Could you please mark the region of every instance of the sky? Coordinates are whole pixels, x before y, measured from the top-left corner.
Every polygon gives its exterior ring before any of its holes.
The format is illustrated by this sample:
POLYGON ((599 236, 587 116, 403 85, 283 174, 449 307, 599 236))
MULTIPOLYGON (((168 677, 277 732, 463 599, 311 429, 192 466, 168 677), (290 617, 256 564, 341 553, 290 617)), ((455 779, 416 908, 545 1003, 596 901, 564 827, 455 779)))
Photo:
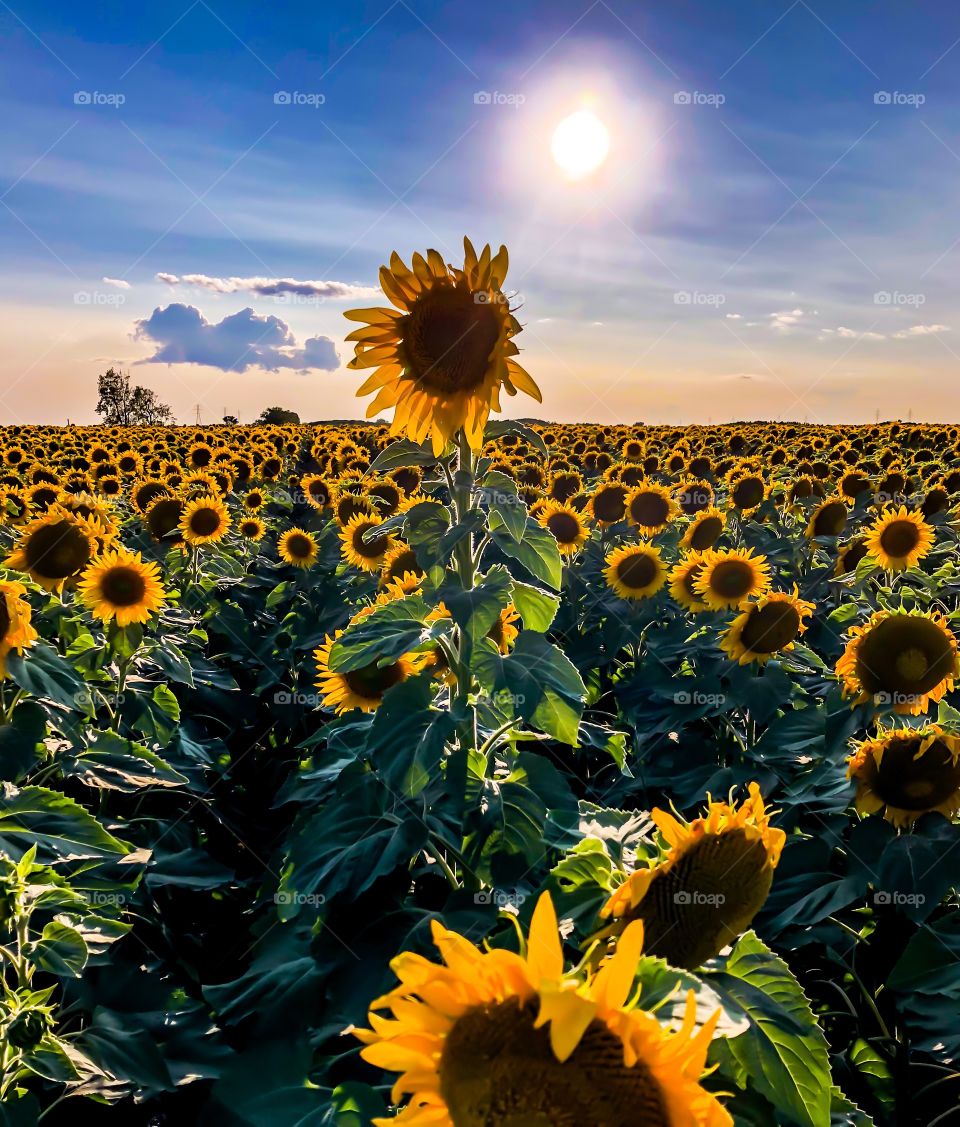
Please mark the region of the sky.
POLYGON ((362 417, 343 310, 377 304, 377 269, 396 249, 404 259, 432 247, 456 265, 464 236, 511 250, 506 290, 519 307, 521 360, 545 393, 542 407, 519 395, 506 413, 561 421, 701 423, 760 418, 839 422, 960 419, 960 9, 954 3, 844 0, 674 0, 669 4, 557 0, 496 5, 428 0, 273 4, 195 0, 151 4, 0 1, 0 333, 0 423, 95 423, 97 374, 120 365, 167 402, 181 422, 250 421, 267 405, 285 405, 306 420, 362 417), (609 131, 609 156, 592 174, 573 181, 550 155, 556 125, 585 107, 609 131))

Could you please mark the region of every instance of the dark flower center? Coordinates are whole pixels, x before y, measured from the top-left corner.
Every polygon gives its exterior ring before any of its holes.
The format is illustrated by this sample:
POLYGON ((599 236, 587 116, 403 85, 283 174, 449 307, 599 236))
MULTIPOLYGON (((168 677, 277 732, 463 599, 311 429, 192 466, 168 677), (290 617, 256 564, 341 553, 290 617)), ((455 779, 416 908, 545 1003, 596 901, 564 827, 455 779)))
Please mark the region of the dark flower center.
POLYGON ((920 541, 920 531, 914 523, 908 520, 895 520, 886 526, 880 536, 880 546, 888 556, 895 558, 905 557, 917 547, 920 541))
POLYGON ((657 493, 649 492, 639 494, 630 501, 630 513, 632 518, 638 525, 646 527, 658 527, 666 522, 669 514, 669 504, 666 498, 657 493))
POLYGON ((695 527, 691 536, 690 545, 694 550, 703 551, 713 546, 719 538, 723 530, 723 520, 719 517, 704 517, 695 527))
POLYGON ((500 318, 490 303, 476 300, 478 296, 465 289, 443 285, 420 295, 404 320, 403 349, 408 365, 417 381, 432 392, 444 395, 475 391, 482 383, 489 367, 489 359, 500 336, 500 318))
POLYGON ((25 547, 28 570, 46 578, 62 579, 75 574, 90 560, 91 548, 88 539, 77 527, 65 521, 59 521, 40 528, 30 535, 25 547))
POLYGON ((709 581, 710 589, 716 594, 725 599, 741 598, 746 596, 752 589, 755 577, 753 569, 748 562, 736 559, 722 561, 715 565, 711 571, 709 581))
POLYGON ((404 679, 404 673, 399 661, 381 667, 374 662, 367 666, 345 673, 343 678, 353 693, 364 698, 377 700, 383 696, 387 690, 404 679))
POLYGON ((199 536, 209 536, 215 533, 221 526, 221 515, 213 508, 199 508, 190 517, 191 532, 199 536))
POLYGON ((747 477, 737 483, 733 491, 733 502, 739 508, 748 509, 759 505, 764 495, 764 483, 759 477, 747 477))
POLYGON ((813 529, 814 536, 838 536, 843 530, 847 521, 847 508, 840 500, 824 504, 814 518, 813 529))
POLYGON ((893 738, 885 744, 880 764, 870 755, 857 773, 886 804, 904 810, 919 811, 932 809, 944 802, 960 787, 960 763, 955 763, 948 748, 939 740, 932 743, 922 755, 915 759, 922 740, 916 737, 893 738))
POLYGON ((622 486, 610 486, 597 491, 593 500, 593 510, 597 519, 611 523, 619 521, 625 516, 625 507, 626 489, 622 486))
POLYGON ((362 523, 354 530, 352 538, 352 546, 356 554, 364 558, 374 559, 384 554, 389 546, 389 537, 385 534, 377 535, 365 541, 363 535, 377 526, 371 523, 362 523))
POLYGON ((801 624, 800 614, 791 603, 776 601, 751 610, 749 618, 741 633, 741 641, 750 650, 756 653, 767 654, 780 650, 795 640, 798 635, 801 624))
POLYGON ((311 554, 313 546, 311 540, 307 536, 298 533, 289 537, 286 542, 286 548, 289 555, 296 559, 303 559, 308 558, 311 554))
POLYGON ((146 592, 146 585, 141 574, 132 567, 121 565, 112 568, 101 577, 100 586, 102 597, 108 602, 116 606, 125 607, 135 605, 142 600, 146 592))
POLYGON ((924 695, 954 673, 956 661, 950 640, 944 630, 931 619, 907 614, 895 614, 872 627, 861 639, 856 655, 856 672, 861 685, 870 694, 888 693, 909 698, 924 695))
POLYGON ((563 512, 558 512, 550 515, 547 519, 547 525, 559 544, 569 544, 575 542, 580 531, 580 526, 577 520, 573 515, 563 512))
POLYGON ((637 554, 626 557, 619 561, 616 571, 617 577, 626 587, 636 590, 643 589, 653 582, 657 574, 657 568, 656 561, 650 556, 646 554, 637 554))

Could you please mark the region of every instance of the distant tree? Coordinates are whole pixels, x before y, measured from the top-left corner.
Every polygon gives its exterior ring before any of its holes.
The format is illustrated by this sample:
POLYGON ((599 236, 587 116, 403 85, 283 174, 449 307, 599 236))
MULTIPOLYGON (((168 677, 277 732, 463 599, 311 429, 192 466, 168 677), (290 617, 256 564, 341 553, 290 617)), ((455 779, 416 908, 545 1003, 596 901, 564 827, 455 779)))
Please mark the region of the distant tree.
POLYGON ((229 425, 237 425, 239 421, 237 417, 232 415, 225 415, 222 420, 224 424, 229 425))
POLYGON ((300 418, 297 412, 275 406, 264 409, 255 421, 256 424, 300 424, 300 418))
POLYGON ((104 424, 125 426, 138 425, 163 425, 176 422, 169 406, 160 402, 155 392, 140 385, 131 385, 130 373, 111 368, 97 378, 99 396, 96 411, 102 418, 104 424))

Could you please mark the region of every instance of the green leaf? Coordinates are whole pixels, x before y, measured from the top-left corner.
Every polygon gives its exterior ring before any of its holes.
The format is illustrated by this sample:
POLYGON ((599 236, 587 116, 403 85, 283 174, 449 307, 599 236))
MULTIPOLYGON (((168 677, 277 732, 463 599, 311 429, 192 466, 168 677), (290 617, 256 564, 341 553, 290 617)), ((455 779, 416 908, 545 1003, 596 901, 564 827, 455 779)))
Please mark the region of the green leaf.
POLYGON ((446 741, 454 731, 454 722, 448 711, 431 708, 435 692, 433 681, 429 673, 409 679, 392 690, 377 711, 367 737, 365 753, 390 788, 406 798, 415 798, 438 773, 446 741))
MULTIPOLYGON (((24 1065, 34 1073, 48 1080, 60 1083, 67 1083, 78 1079, 79 1075, 63 1043, 51 1034, 47 1034, 37 1046, 24 1055, 24 1065)), ((4 1123, 2 1117, 0 1117, 0 1124, 4 1123)))
POLYGON ((31 956, 35 962, 45 970, 60 977, 80 977, 87 960, 87 946, 78 930, 57 920, 46 923, 40 938, 33 946, 31 956))
POLYGON ((129 853, 130 847, 107 832, 100 823, 81 806, 61 793, 34 785, 19 789, 11 784, 4 784, 0 799, 0 848, 16 859, 31 845, 36 845, 39 859, 45 864, 81 863, 84 868, 103 860, 113 861, 129 853))
POLYGON ((382 451, 376 457, 367 471, 367 475, 386 473, 397 468, 416 466, 431 466, 438 462, 432 451, 432 443, 418 444, 408 439, 395 439, 382 451))
POLYGON ((421 641, 425 632, 424 621, 428 612, 423 600, 418 597, 410 597, 393 601, 366 616, 344 632, 331 647, 330 664, 332 670, 343 673, 357 670, 379 663, 389 663, 416 647, 421 641))
POLYGON ((543 635, 531 630, 526 630, 521 633, 511 654, 502 659, 498 688, 508 693, 518 714, 534 726, 570 746, 578 746, 580 721, 586 696, 586 689, 578 672, 566 656, 543 635))
POLYGON ((173 787, 188 783, 187 778, 174 769, 159 756, 141 744, 121 737, 113 731, 91 732, 93 743, 86 749, 63 759, 65 773, 77 775, 85 784, 99 788, 131 792, 150 786, 173 787))
POLYGON ((497 514, 492 514, 490 520, 493 540, 503 554, 517 561, 534 577, 555 590, 559 590, 562 579, 562 560, 554 535, 532 518, 527 518, 522 542, 515 541, 497 514))
POLYGON ((507 434, 515 434, 520 436, 545 457, 550 453, 541 436, 530 426, 515 420, 494 420, 487 423, 484 433, 485 441, 493 441, 507 434))
POLYGON ((37 746, 46 734, 46 715, 41 705, 33 701, 21 701, 13 711, 10 723, 0 726, 0 777, 12 781, 17 781, 38 763, 37 746))
POLYGON ((815 1019, 805 994, 785 963, 765 946, 751 930, 742 935, 727 960, 719 962, 719 969, 705 968, 704 979, 720 996, 726 1009, 732 1014, 740 1013, 750 1021, 749 1030, 727 1043, 732 1056, 747 1073, 750 1085, 803 1127, 829 1127, 831 1076, 827 1042, 815 1019))
POLYGON ((527 507, 517 493, 516 482, 505 474, 493 470, 485 476, 481 492, 490 510, 498 515, 499 521, 513 540, 519 542, 523 539, 527 520, 527 507))
POLYGON ((497 622, 501 613, 509 604, 514 582, 504 566, 496 565, 477 581, 476 586, 469 590, 464 590, 456 577, 450 576, 437 593, 437 600, 442 601, 456 623, 474 644, 488 635, 497 622))
POLYGON ((51 700, 60 705, 72 710, 79 707, 78 700, 84 699, 86 692, 84 683, 70 664, 48 645, 41 642, 27 650, 23 656, 14 651, 6 656, 7 671, 17 685, 39 698, 51 700))
POLYGON ((554 621, 560 602, 559 596, 551 594, 529 584, 513 581, 513 600, 526 628, 542 633, 546 633, 554 621))

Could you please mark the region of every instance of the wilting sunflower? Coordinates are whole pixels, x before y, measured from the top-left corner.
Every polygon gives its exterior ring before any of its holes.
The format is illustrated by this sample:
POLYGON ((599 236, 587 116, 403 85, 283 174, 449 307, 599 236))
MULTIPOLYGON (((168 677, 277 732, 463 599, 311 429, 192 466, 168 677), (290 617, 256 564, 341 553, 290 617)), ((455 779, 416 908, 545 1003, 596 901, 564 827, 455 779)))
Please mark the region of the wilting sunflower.
POLYGON ((376 308, 347 311, 347 318, 367 324, 345 338, 356 343, 354 358, 347 367, 376 369, 357 391, 360 396, 378 391, 366 414, 368 418, 390 407, 396 408, 389 433, 404 433, 416 443, 430 436, 437 456, 461 427, 473 451, 482 451, 484 429, 491 410, 500 411, 500 387, 513 396, 519 389, 541 402, 539 387, 514 359, 519 350, 512 339, 522 330, 501 290, 508 270, 508 252, 503 246, 495 256, 487 245, 478 257, 470 241, 464 238, 465 258, 462 270, 445 264, 438 251, 428 250, 426 258, 414 253, 410 270, 394 251, 389 266, 380 267, 381 287, 396 309, 376 308))
POLYGON ((249 516, 244 518, 239 522, 238 531, 243 538, 256 542, 260 541, 266 533, 266 526, 262 520, 254 516, 249 516))
POLYGON ((679 506, 668 489, 657 484, 647 483, 634 489, 629 493, 626 506, 627 516, 631 524, 637 525, 644 534, 653 535, 663 529, 679 511, 679 506))
POLYGON ((623 599, 633 601, 646 599, 658 592, 667 583, 667 569, 663 562, 659 549, 647 544, 621 546, 606 555, 604 574, 607 586, 623 599))
POLYGON ((282 560, 289 565, 302 569, 310 568, 315 564, 319 555, 319 546, 315 536, 297 526, 286 531, 278 539, 278 552, 282 560))
POLYGON ((537 516, 540 524, 551 532, 562 555, 572 556, 589 539, 590 529, 584 515, 571 506, 555 502, 546 502, 540 510, 537 516))
POLYGON ((674 566, 669 575, 670 591, 671 597, 682 606, 696 614, 710 609, 698 593, 696 585, 702 573, 705 561, 705 553, 691 551, 674 566))
POLYGON ((94 617, 104 622, 115 621, 120 628, 136 623, 146 623, 150 617, 164 605, 166 598, 157 563, 143 561, 139 553, 121 547, 97 557, 85 570, 78 587, 79 598, 91 611, 94 617))
POLYGON ((537 903, 521 954, 502 949, 481 951, 467 939, 432 920, 432 935, 444 965, 435 964, 412 952, 403 952, 391 964, 400 984, 370 1005, 370 1029, 352 1031, 365 1045, 360 1055, 373 1065, 401 1074, 393 1086, 392 1100, 410 1099, 400 1116, 374 1119, 374 1127, 391 1127, 399 1122, 414 1127, 497 1127, 557 1124, 668 1127, 732 1127, 733 1119, 700 1082, 719 1010, 696 1033, 696 997, 689 991, 683 1025, 668 1031, 632 997, 635 971, 643 950, 643 926, 627 928, 614 955, 594 974, 567 970, 551 897, 545 892, 537 903))
POLYGON ((683 547, 703 552, 711 549, 723 533, 726 521, 726 516, 722 511, 714 506, 709 506, 697 514, 687 527, 681 541, 683 547))
POLYGON ((7 678, 6 659, 10 652, 14 650, 19 654, 35 643, 38 635, 31 623, 31 606, 25 598, 26 588, 18 582, 0 579, 0 679, 7 678))
POLYGON ((73 583, 96 552, 98 532, 102 531, 97 523, 75 515, 59 505, 54 505, 45 514, 24 527, 20 533, 16 548, 4 562, 4 566, 30 575, 33 580, 49 591, 58 590, 73 583))
POLYGON ((881 568, 888 571, 901 571, 913 567, 928 554, 933 545, 935 536, 933 528, 925 521, 920 513, 909 511, 904 505, 899 508, 888 508, 867 531, 866 546, 869 553, 875 557, 881 568))
POLYGON ((838 576, 855 572, 859 564, 867 556, 868 551, 865 537, 859 536, 851 539, 840 549, 835 567, 834 574, 838 576))
POLYGON ((601 918, 614 921, 601 935, 617 935, 633 920, 644 920, 647 952, 664 958, 674 966, 693 970, 714 956, 746 930, 766 900, 786 836, 782 830, 772 828, 757 782, 748 786, 749 797, 738 807, 729 802, 708 802, 707 813, 688 824, 657 808, 650 813, 670 851, 666 859, 633 872, 613 893, 600 911, 601 918))
POLYGON ((183 538, 180 529, 180 522, 185 507, 182 498, 161 496, 149 504, 145 514, 145 522, 155 540, 174 546, 183 544, 183 538))
POLYGON ((206 494, 186 503, 179 522, 180 532, 187 543, 195 547, 221 540, 230 527, 231 519, 223 502, 219 497, 212 494, 206 494))
POLYGON ((753 549, 738 549, 727 551, 710 551, 705 554, 702 570, 695 583, 696 590, 710 609, 719 610, 740 608, 748 598, 763 596, 769 586, 769 567, 764 556, 754 554, 753 549))
POLYGON ((394 546, 395 541, 391 534, 387 533, 376 534, 375 531, 382 522, 380 517, 361 515, 351 519, 340 533, 342 555, 349 563, 356 567, 369 572, 379 571, 383 566, 387 552, 394 546), (366 539, 366 533, 375 533, 366 539))
POLYGON ((848 760, 848 777, 857 781, 855 804, 859 813, 870 814, 883 810, 886 819, 899 827, 909 826, 924 813, 936 811, 949 818, 960 811, 960 739, 934 724, 923 728, 880 730, 874 738, 860 743, 848 760))
POLYGON ((939 612, 911 613, 881 610, 875 612, 865 625, 852 629, 844 652, 835 666, 836 675, 842 679, 844 696, 853 696, 853 704, 871 701, 892 706, 896 713, 911 715, 925 714, 930 702, 939 702, 947 692, 952 691, 958 672, 957 642, 944 617, 939 612))
POLYGON ((749 604, 727 629, 720 643, 721 649, 741 665, 751 663, 764 664, 777 653, 788 652, 807 628, 806 620, 815 608, 815 604, 798 599, 796 585, 792 593, 776 592, 767 594, 757 602, 749 604))
MULTIPOLYGON (((421 655, 405 654, 387 663, 380 663, 376 660, 361 668, 342 673, 330 669, 330 654, 334 643, 344 632, 340 629, 333 637, 327 636, 324 643, 313 652, 317 666, 317 678, 316 685, 323 699, 323 704, 340 715, 355 708, 365 712, 375 711, 379 706, 385 694, 391 687, 404 681, 418 670, 422 661, 421 655)), ((372 606, 366 609, 368 613, 376 608, 372 606)))

